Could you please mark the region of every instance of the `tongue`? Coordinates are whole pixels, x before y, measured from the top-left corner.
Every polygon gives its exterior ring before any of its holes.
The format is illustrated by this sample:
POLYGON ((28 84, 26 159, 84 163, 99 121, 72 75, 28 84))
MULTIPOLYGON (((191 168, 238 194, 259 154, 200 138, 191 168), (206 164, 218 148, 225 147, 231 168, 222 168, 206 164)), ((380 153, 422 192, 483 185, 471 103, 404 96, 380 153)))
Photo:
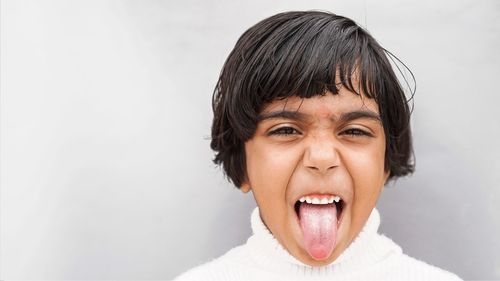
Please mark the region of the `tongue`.
POLYGON ((310 204, 303 202, 300 206, 299 214, 300 218, 300 224, 304 239, 304 243, 306 250, 313 259, 322 260, 329 257, 335 245, 337 230, 337 212, 335 204, 330 204, 320 205, 310 204))

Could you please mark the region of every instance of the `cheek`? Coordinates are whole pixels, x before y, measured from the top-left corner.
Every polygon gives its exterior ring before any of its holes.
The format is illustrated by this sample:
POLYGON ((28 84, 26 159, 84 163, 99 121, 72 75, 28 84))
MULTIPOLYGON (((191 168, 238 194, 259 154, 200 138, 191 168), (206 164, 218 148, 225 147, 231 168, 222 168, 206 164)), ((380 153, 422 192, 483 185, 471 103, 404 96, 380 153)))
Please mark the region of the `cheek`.
POLYGON ((245 145, 246 160, 248 179, 250 185, 256 197, 261 193, 280 195, 284 194, 286 190, 287 184, 299 160, 300 153, 292 148, 279 147, 271 144, 261 143, 257 141, 248 141, 245 145))
POLYGON ((354 184, 355 197, 359 199, 363 198, 369 201, 376 201, 383 185, 384 185, 385 177, 384 163, 385 159, 385 144, 377 143, 371 147, 362 151, 358 151, 352 154, 347 164, 349 170, 354 184))
POLYGON ((366 220, 370 214, 376 203, 385 181, 384 167, 385 145, 377 146, 372 149, 365 150, 361 152, 353 154, 349 161, 346 165, 353 182, 353 188, 354 196, 351 208, 351 235, 356 235, 362 228, 366 220))

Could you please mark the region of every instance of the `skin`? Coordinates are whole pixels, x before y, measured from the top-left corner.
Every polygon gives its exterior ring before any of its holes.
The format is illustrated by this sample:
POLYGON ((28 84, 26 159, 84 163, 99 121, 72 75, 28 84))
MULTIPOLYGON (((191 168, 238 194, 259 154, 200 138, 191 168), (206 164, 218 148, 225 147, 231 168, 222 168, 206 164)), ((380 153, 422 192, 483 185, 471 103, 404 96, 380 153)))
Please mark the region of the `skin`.
POLYGON ((313 266, 319 266, 332 263, 350 244, 362 229, 370 214, 390 173, 384 170, 385 142, 384 131, 379 117, 379 109, 375 101, 341 88, 338 95, 334 95, 329 92, 325 95, 304 99, 294 96, 284 100, 277 100, 265 106, 260 116, 267 117, 259 122, 254 136, 245 143, 247 178, 240 188, 244 192, 251 190, 259 207, 262 220, 275 237, 288 252, 303 263, 313 266), (309 194, 328 194, 339 195, 345 204, 338 230, 335 248, 330 255, 320 261, 310 256, 304 247, 302 232, 294 206, 300 197, 309 194), (365 112, 356 118, 347 120, 340 117, 348 112, 365 112), (293 112, 285 116, 274 116, 281 111, 293 112), (292 113, 297 112, 301 114, 300 119, 292 113), (368 112, 371 116, 364 116, 368 112))

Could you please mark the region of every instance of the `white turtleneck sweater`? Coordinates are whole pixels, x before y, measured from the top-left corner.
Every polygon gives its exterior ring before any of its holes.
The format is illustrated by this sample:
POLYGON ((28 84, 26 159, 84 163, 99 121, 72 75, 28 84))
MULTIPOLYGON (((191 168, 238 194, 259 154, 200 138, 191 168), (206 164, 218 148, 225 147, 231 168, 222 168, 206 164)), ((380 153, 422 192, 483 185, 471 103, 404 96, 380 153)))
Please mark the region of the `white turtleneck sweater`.
POLYGON ((377 210, 373 210, 367 222, 358 236, 344 252, 331 264, 319 267, 312 267, 301 262, 289 254, 273 236, 261 220, 257 207, 251 215, 251 223, 253 234, 245 244, 232 249, 222 256, 212 261, 192 269, 177 277, 176 281, 207 280, 295 280, 299 281, 308 280, 462 280, 453 274, 405 255, 400 247, 388 238, 377 233, 380 222, 380 216, 377 210))

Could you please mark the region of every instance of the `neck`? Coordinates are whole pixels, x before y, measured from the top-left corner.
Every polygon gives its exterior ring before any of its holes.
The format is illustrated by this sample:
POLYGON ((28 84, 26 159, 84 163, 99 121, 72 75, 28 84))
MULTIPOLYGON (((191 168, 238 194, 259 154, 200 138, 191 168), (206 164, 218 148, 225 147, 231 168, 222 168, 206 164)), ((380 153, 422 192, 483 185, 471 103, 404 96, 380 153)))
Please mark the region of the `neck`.
POLYGON ((374 209, 362 230, 354 240, 348 247, 336 260, 329 264, 322 266, 311 266, 303 263, 288 253, 276 239, 264 224, 259 214, 258 207, 253 212, 251 218, 252 229, 254 234, 247 241, 251 256, 255 261, 264 267, 271 267, 277 270, 298 274, 323 275, 329 272, 349 271, 354 267, 363 267, 376 262, 384 257, 388 250, 387 245, 379 245, 379 243, 372 243, 372 239, 378 235, 377 232, 380 222, 380 217, 378 211, 374 209))

